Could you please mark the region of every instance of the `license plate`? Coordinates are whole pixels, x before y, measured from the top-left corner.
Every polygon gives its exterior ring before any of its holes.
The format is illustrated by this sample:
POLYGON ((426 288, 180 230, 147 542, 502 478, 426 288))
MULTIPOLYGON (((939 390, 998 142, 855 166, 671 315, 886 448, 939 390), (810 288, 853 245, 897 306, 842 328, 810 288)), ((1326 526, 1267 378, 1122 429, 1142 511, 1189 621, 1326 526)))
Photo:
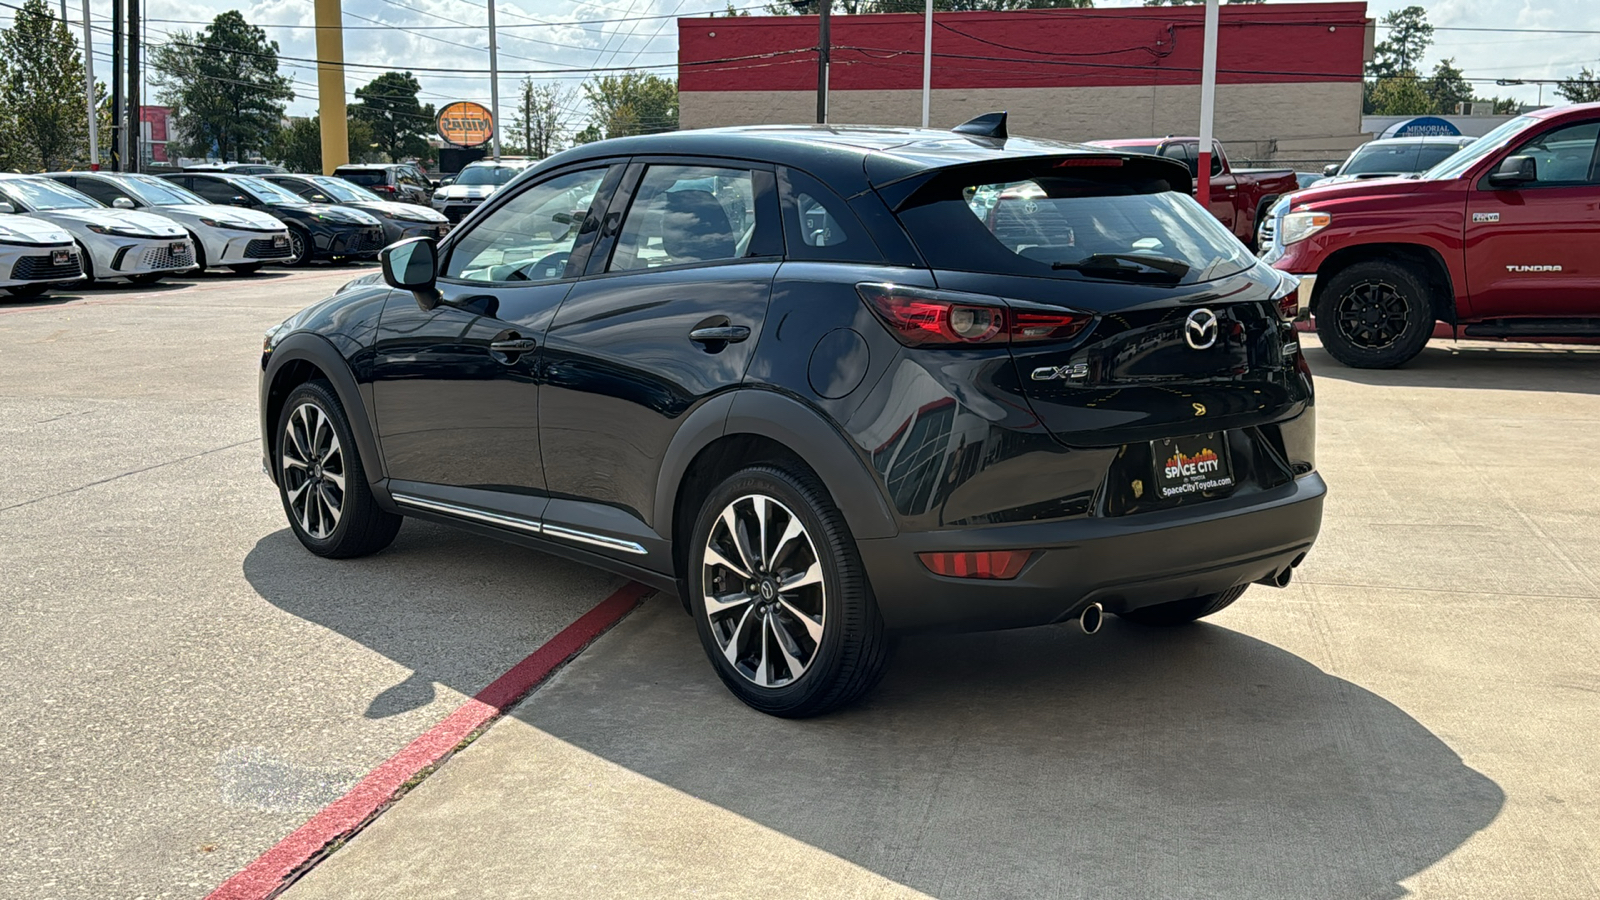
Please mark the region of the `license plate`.
POLYGON ((1151 442, 1156 498, 1163 500, 1218 496, 1232 490, 1234 482, 1224 433, 1213 432, 1178 438, 1159 439, 1151 442))
POLYGON ((180 255, 186 252, 187 248, 187 242, 175 242, 170 245, 169 249, 172 254, 180 255))
POLYGON ((71 260, 71 251, 67 249, 51 250, 51 264, 57 266, 70 264, 71 260))
POLYGON ((285 234, 275 234, 272 239, 272 246, 275 248, 284 248, 288 246, 288 236, 285 234))

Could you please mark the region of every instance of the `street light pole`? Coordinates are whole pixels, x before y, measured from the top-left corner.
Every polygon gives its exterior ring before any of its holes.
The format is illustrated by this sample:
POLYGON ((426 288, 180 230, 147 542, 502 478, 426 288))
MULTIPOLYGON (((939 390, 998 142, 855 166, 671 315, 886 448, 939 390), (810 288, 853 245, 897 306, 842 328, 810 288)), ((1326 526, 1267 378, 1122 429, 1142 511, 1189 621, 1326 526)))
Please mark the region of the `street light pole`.
POLYGON ((923 73, 921 126, 928 129, 930 123, 931 67, 932 42, 933 34, 933 0, 926 0, 923 73))
POLYGON ((828 117, 828 105, 830 53, 831 38, 830 33, 830 17, 832 0, 819 0, 819 43, 816 120, 818 124, 826 124, 828 117))
POLYGON ((123 61, 123 0, 112 0, 112 54, 110 168, 114 172, 122 172, 123 150, 123 61))
POLYGON ((91 171, 99 171, 98 138, 98 120, 95 99, 95 86, 93 46, 90 17, 90 0, 83 0, 83 17, 84 51, 88 121, 89 163, 91 171))
POLYGON ((1216 79, 1219 7, 1219 0, 1206 0, 1204 26, 1203 63, 1201 92, 1197 198, 1203 206, 1210 208, 1210 183, 1216 79))
POLYGON ((490 74, 491 80, 491 137, 493 158, 498 161, 501 155, 497 49, 497 43, 495 9, 495 0, 487 0, 488 18, 490 74))
POLYGON ((141 170, 142 156, 142 129, 140 36, 140 0, 127 0, 128 6, 127 55, 129 72, 127 86, 128 99, 127 104, 127 139, 128 153, 125 163, 125 171, 136 172, 141 170))

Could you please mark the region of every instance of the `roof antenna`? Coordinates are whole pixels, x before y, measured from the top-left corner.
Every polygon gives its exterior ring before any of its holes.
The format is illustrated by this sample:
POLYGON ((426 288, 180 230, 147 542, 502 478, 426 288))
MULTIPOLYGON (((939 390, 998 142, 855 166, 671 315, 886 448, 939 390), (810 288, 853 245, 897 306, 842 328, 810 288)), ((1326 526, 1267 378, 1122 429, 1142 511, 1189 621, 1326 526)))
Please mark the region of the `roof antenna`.
POLYGON ((1001 111, 981 115, 951 129, 953 132, 981 137, 997 139, 1003 141, 1008 138, 1007 125, 1007 111, 1001 111))

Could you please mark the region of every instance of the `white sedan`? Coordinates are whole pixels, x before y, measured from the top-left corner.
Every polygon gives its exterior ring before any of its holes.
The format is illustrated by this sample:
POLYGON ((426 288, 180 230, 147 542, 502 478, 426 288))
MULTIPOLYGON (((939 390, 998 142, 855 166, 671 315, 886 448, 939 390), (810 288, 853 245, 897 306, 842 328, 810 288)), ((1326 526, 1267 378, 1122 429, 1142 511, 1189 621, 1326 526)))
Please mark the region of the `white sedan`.
POLYGON ((194 245, 183 227, 166 218, 132 210, 106 208, 88 196, 44 177, 0 174, 0 213, 21 213, 56 224, 71 234, 85 255, 85 274, 91 281, 122 277, 139 284, 153 283, 166 275, 186 272, 195 268, 194 245))
POLYGON ((211 203, 171 181, 137 173, 59 172, 46 176, 110 207, 139 210, 167 218, 184 227, 195 243, 197 268, 226 267, 241 273, 252 273, 265 264, 285 262, 291 255, 289 235, 286 224, 267 213, 211 203))
POLYGON ((48 222, 21 215, 0 215, 0 287, 14 296, 31 297, 41 294, 52 287, 80 280, 84 277, 77 248, 68 232, 48 222))

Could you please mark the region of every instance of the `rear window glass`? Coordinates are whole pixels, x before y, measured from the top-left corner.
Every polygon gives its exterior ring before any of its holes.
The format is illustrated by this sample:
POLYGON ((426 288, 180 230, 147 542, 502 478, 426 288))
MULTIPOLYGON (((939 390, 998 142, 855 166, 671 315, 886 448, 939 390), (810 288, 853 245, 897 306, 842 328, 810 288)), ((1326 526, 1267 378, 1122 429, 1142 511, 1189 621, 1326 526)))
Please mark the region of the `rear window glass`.
POLYGON ((386 173, 382 171, 341 170, 337 173, 338 177, 342 178, 354 184, 365 186, 382 185, 386 183, 386 173))
MULTIPOLYGON (((1246 248, 1189 194, 1173 191, 1163 178, 1118 179, 1115 174, 1075 175, 1036 174, 1032 177, 970 183, 955 172, 937 178, 913 196, 898 214, 925 257, 943 269, 1076 279, 1207 281, 1252 267, 1255 261, 1246 248)), ((1106 167, 1103 173, 1118 173, 1117 167, 1106 167)))

